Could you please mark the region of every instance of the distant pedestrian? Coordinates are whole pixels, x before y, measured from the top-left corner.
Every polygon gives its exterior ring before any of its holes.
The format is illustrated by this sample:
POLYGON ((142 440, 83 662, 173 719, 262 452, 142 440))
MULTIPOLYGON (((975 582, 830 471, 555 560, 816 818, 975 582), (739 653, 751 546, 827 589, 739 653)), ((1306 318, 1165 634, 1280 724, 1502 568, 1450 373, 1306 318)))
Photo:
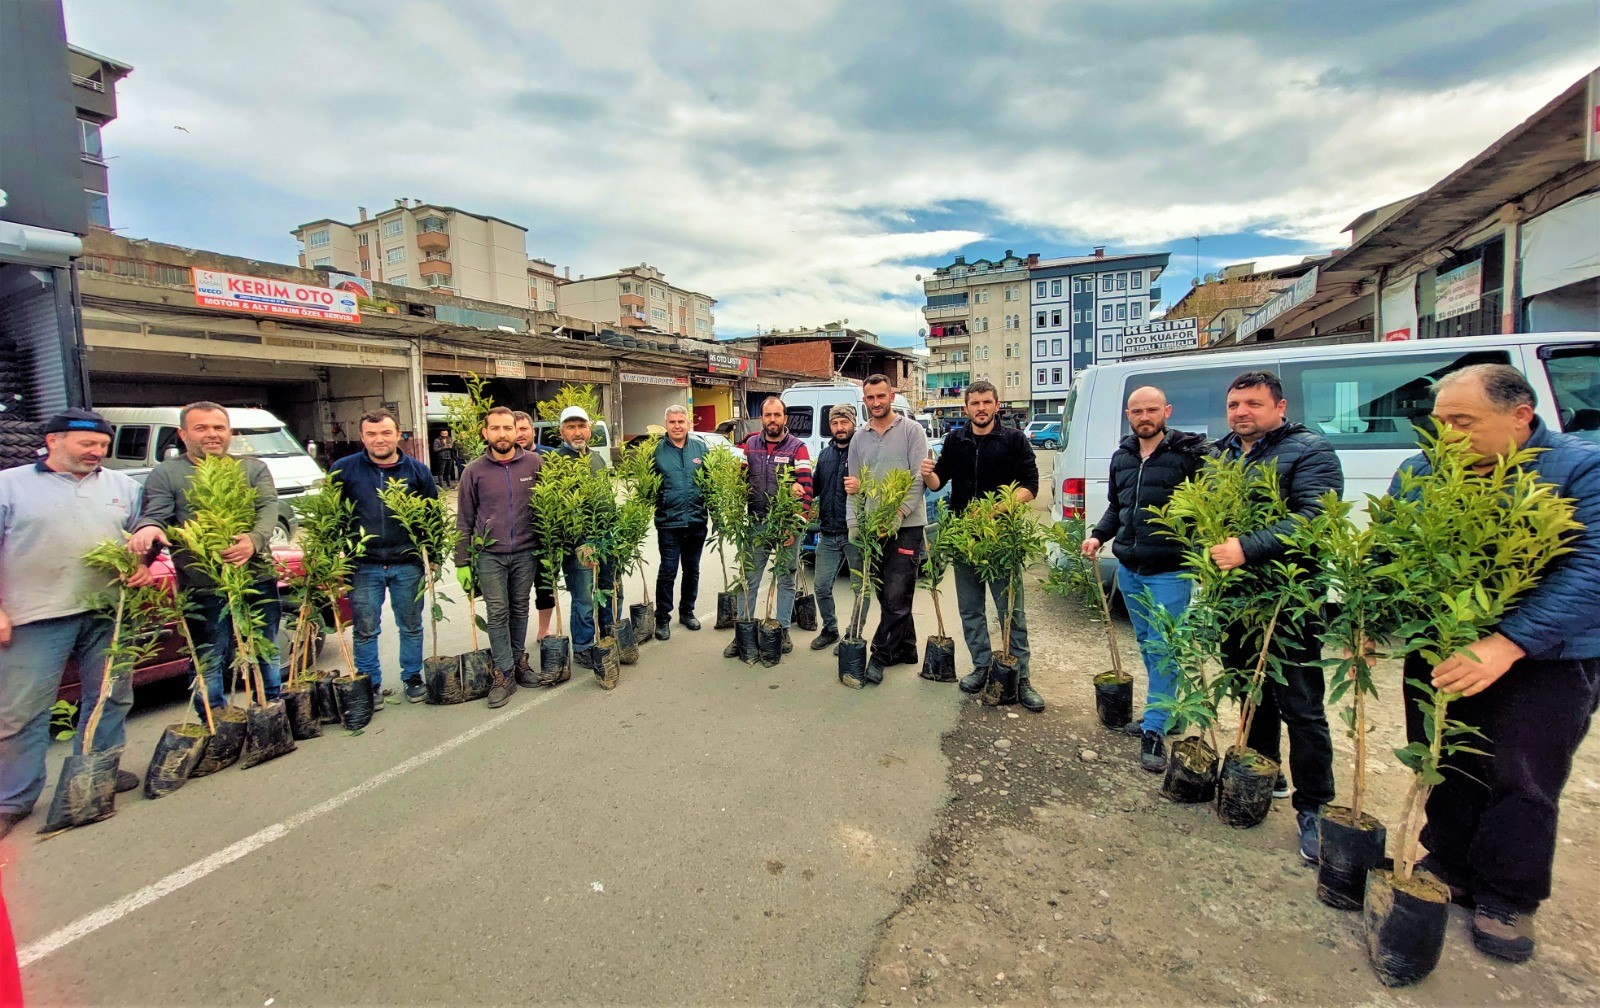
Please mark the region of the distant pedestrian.
MULTIPOLYGON (((848 453, 856 428, 857 413, 850 404, 837 404, 830 408, 828 420, 831 437, 820 453, 815 469, 814 484, 819 530, 814 556, 814 588, 821 621, 820 631, 811 643, 812 650, 821 650, 838 642, 840 636, 834 591, 834 586, 842 568, 846 569, 859 599, 863 560, 859 549, 849 538, 845 481, 848 471, 848 453)), ((860 615, 863 626, 870 609, 870 595, 863 599, 860 615)))
POLYGON ((665 435, 656 446, 652 462, 662 480, 654 516, 660 560, 656 584, 656 639, 670 639, 674 584, 681 564, 682 584, 678 602, 679 623, 691 631, 702 628, 694 612, 698 594, 701 558, 708 531, 706 500, 697 479, 709 450, 704 441, 690 433, 687 407, 675 404, 666 408, 664 419, 665 435))
POLYGON ((456 483, 458 468, 458 453, 449 429, 444 429, 435 438, 430 446, 433 459, 433 470, 438 486, 452 487, 456 483))

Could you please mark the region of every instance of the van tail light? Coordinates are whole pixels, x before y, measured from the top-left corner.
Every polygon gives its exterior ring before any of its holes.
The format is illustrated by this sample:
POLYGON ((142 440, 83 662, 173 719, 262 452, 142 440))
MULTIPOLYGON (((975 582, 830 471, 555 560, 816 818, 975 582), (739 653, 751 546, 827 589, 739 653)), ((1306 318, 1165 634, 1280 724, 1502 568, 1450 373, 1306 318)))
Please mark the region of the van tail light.
POLYGON ((1085 511, 1085 501, 1086 481, 1081 478, 1067 478, 1063 480, 1061 489, 1063 506, 1062 511, 1062 519, 1080 519, 1084 517, 1085 511))

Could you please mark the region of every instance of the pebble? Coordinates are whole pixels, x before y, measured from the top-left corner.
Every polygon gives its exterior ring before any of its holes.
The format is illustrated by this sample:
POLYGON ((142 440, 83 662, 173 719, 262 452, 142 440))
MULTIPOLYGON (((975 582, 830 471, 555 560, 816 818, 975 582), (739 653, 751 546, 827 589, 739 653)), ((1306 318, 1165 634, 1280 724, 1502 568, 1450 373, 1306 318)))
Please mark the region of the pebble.
POLYGON ((1052 788, 1049 792, 1049 797, 1054 798, 1060 798, 1064 797, 1064 792, 1057 788, 1052 788))
POLYGON ((1064 914, 1059 912, 1058 912, 1053 915, 1053 919, 1058 922, 1064 920, 1064 914))
POLYGON ((968 775, 967 780, 969 784, 975 785, 983 783, 984 779, 983 775, 979 773, 975 773, 968 775))
POLYGON ((1012 744, 1010 740, 1005 738, 998 738, 993 743, 993 747, 997 749, 1004 750, 1009 749, 1012 744))
POLYGON ((1081 760, 1087 762, 1091 762, 1098 759, 1099 755, 1095 750, 1086 748, 1080 751, 1079 755, 1081 760))

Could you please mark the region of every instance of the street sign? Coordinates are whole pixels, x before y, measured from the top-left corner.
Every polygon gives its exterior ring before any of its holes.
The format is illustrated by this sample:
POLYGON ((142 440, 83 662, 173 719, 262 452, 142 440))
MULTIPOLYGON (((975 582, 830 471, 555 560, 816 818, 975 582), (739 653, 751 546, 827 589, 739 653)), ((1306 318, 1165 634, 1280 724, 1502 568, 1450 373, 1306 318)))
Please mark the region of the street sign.
POLYGON ((1197 319, 1192 317, 1156 321, 1124 328, 1123 357, 1198 349, 1199 345, 1197 319))
POLYGON ((526 379, 525 362, 519 359, 494 359, 494 365, 495 377, 526 379))

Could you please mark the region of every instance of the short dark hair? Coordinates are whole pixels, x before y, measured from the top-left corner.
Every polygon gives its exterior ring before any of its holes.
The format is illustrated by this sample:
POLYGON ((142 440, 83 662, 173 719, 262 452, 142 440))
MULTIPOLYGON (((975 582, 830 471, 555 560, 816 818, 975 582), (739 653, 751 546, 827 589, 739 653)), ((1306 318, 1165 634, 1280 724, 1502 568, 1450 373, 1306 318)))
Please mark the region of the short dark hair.
POLYGON ((890 378, 880 373, 875 373, 868 376, 863 382, 863 387, 870 385, 883 384, 893 387, 893 383, 890 378))
POLYGON ((781 397, 777 395, 769 395, 762 400, 761 407, 763 413, 767 404, 776 400, 781 405, 785 405, 781 397))
POLYGON ((380 424, 386 420, 394 423, 398 431, 399 426, 398 421, 394 414, 386 408, 379 408, 364 412, 360 419, 358 427, 368 424, 380 424))
POLYGON ((972 394, 988 393, 994 396, 998 403, 999 398, 996 386, 990 381, 982 379, 969 383, 964 390, 963 397, 964 404, 969 401, 972 394))
POLYGON ((186 428, 187 420, 192 412, 201 411, 215 411, 223 413, 225 417, 228 416, 226 408, 217 403, 209 401, 197 401, 185 405, 180 411, 179 420, 180 428, 186 428))
POLYGON ((483 424, 486 425, 489 417, 498 415, 511 416, 515 421, 515 412, 509 408, 504 406, 497 406, 485 411, 483 424))
POLYGON ((1228 392, 1262 387, 1266 387, 1272 396, 1274 403, 1280 402, 1284 399, 1281 381, 1274 373, 1262 370, 1244 372, 1236 377, 1228 387, 1228 392))
POLYGON ((1537 406, 1536 392, 1523 374, 1514 367, 1504 364, 1485 363, 1471 365, 1449 373, 1437 380, 1435 392, 1449 385, 1471 379, 1479 380, 1486 398, 1498 408, 1508 412, 1520 405, 1537 406))
POLYGON ((519 410, 512 413, 514 421, 526 421, 531 425, 533 421, 531 415, 524 411, 519 410))

